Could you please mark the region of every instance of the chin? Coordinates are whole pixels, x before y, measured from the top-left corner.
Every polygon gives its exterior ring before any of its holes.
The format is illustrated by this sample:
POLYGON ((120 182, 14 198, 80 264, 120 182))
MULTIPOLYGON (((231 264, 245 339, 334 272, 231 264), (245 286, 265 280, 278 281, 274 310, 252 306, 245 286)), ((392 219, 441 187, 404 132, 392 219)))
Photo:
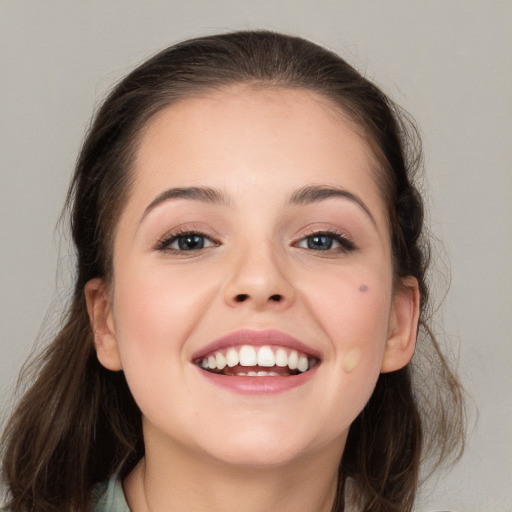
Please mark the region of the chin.
POLYGON ((304 457, 313 447, 311 441, 297 437, 290 436, 289 430, 282 432, 276 432, 276 430, 259 428, 260 429, 248 429, 241 432, 225 434, 222 442, 218 442, 213 445, 209 444, 206 450, 213 458, 222 463, 238 466, 258 468, 287 465, 304 457))

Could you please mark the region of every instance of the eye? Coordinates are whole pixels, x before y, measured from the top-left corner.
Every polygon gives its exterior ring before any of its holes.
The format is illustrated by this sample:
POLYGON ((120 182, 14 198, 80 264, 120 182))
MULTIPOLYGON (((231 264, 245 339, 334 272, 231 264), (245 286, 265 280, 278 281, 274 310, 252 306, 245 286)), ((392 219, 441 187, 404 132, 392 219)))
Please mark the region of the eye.
POLYGON ((300 240, 296 245, 300 248, 317 251, 329 251, 350 252, 355 249, 354 243, 344 235, 340 233, 327 231, 328 232, 320 232, 309 235, 300 240))
POLYGON ((205 234, 191 231, 192 232, 182 232, 171 235, 158 242, 155 250, 176 253, 198 251, 210 247, 216 246, 218 244, 205 234))

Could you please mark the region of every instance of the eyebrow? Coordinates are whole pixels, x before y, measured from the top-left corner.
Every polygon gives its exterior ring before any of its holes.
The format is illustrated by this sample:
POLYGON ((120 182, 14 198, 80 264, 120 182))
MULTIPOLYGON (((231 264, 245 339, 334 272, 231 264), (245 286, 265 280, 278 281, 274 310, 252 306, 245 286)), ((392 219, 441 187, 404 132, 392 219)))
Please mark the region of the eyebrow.
POLYGON ((377 225, 376 221, 370 210, 362 200, 356 195, 340 187, 314 185, 312 186, 306 186, 293 193, 290 199, 290 204, 303 205, 318 202, 335 197, 339 197, 351 200, 359 206, 368 216, 374 225, 377 225))
MULTIPOLYGON (((157 196, 146 208, 141 218, 141 222, 149 213, 152 210, 162 203, 175 199, 184 199, 212 204, 225 205, 231 204, 229 197, 221 190, 208 187, 179 187, 167 189, 157 196)), ((304 205, 317 202, 336 197, 344 198, 354 202, 365 212, 375 226, 377 225, 376 221, 371 212, 364 202, 356 195, 340 187, 316 185, 306 186, 294 192, 289 199, 289 204, 296 205, 304 205)))
POLYGON ((226 205, 230 203, 229 198, 220 190, 207 187, 179 187, 166 190, 157 196, 146 208, 141 218, 141 222, 147 216, 149 212, 162 203, 174 199, 185 199, 213 204, 226 205))

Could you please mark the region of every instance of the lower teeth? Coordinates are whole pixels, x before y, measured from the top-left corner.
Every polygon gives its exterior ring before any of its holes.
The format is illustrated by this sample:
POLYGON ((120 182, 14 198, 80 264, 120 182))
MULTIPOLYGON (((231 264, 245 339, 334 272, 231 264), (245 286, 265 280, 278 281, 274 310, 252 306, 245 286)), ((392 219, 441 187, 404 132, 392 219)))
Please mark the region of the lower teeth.
POLYGON ((283 377, 296 375, 301 373, 296 371, 280 372, 266 370, 262 370, 254 371, 255 370, 247 371, 234 371, 229 368, 227 368, 221 371, 205 370, 211 372, 219 375, 230 376, 256 377, 264 377, 268 376, 273 377, 283 377))
POLYGON ((252 371, 248 372, 241 372, 237 373, 227 374, 225 375, 240 376, 245 376, 254 377, 259 376, 257 377, 266 376, 279 376, 281 375, 276 372, 266 371, 262 371, 254 372, 256 371, 252 371))

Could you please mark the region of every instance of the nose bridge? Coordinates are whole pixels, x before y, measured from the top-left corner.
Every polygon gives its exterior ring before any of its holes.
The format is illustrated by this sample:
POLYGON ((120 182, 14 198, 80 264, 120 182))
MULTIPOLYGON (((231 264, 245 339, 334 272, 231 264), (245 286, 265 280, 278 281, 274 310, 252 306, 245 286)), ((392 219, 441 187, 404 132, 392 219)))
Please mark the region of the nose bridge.
POLYGON ((279 305, 283 306, 291 304, 294 298, 294 287, 287 275, 285 256, 278 246, 267 239, 252 237, 248 237, 244 241, 240 241, 234 252, 230 267, 229 279, 225 288, 225 300, 231 305, 246 303, 258 308, 262 308, 279 305))

